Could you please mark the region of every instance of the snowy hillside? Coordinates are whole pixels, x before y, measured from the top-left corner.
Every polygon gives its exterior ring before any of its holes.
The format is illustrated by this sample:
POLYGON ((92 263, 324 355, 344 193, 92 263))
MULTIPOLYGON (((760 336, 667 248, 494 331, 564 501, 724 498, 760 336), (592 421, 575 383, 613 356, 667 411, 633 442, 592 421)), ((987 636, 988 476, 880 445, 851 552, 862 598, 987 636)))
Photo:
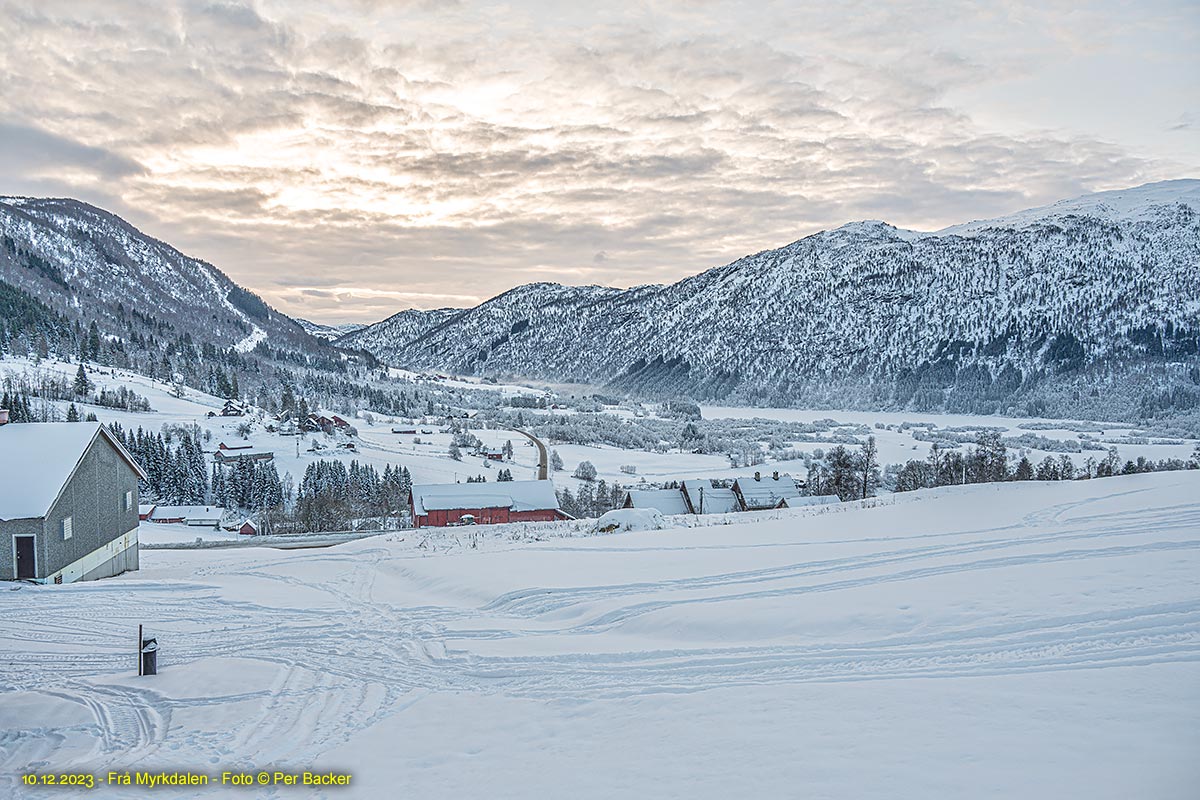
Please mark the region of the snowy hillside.
POLYGON ((900 230, 881 222, 855 222, 669 285, 624 290, 539 284, 519 287, 425 331, 384 321, 351 337, 385 360, 417 369, 439 368, 469 374, 594 382, 660 395, 682 393, 758 405, 863 406, 1000 413, 1166 416, 1200 406, 1200 282, 1200 181, 1186 180, 1093 195, 996 220, 927 233, 900 230))
POLYGON ((1200 212, 1200 180, 1180 179, 1154 183, 1126 189, 1098 192, 1001 217, 952 226, 939 231, 938 235, 956 234, 964 235, 992 228, 1017 228, 1072 216, 1087 216, 1115 223, 1170 221, 1170 217, 1180 205, 1200 212))
POLYGON ((327 325, 303 319, 294 320, 310 335, 331 341, 364 329, 366 324, 350 323, 339 325, 327 325))
POLYGON ((328 342, 329 336, 311 336, 300 324, 268 306, 260 297, 239 286, 212 265, 183 254, 167 244, 147 236, 116 216, 76 200, 0 197, 0 352, 23 357, 63 357, 123 368, 218 395, 278 395, 283 387, 312 379, 342 393, 364 389, 375 361, 371 356, 346 354, 328 342))
MULTIPOLYGON (((1200 471, 1058 483, 1011 483, 936 490, 820 511, 779 512, 713 527, 593 536, 564 524, 393 534, 322 550, 143 551, 141 571, 90 585, 24 586, 0 593, 0 795, 18 794, 18 776, 28 771, 85 772, 103 780, 109 770, 188 770, 218 777, 223 770, 350 772, 352 785, 316 796, 449 798, 616 797, 1062 798, 1191 800, 1200 777, 1194 758, 1200 729, 1200 471), (129 647, 141 623, 159 638, 161 674, 138 679, 129 647)), ((105 797, 142 797, 146 788, 102 784, 105 797)), ((212 785, 164 796, 211 796, 212 785)))
POLYGON ((388 342, 401 341, 410 341, 424 335, 433 329, 447 322, 460 313, 460 309, 443 308, 432 310, 411 309, 400 312, 374 325, 368 326, 360 326, 357 330, 345 332, 338 340, 338 345, 349 348, 361 348, 373 353, 388 347, 388 342))
POLYGON ((0 232, 4 236, 0 256, 0 279, 24 290, 69 317, 100 321, 102 334, 121 335, 129 326, 129 315, 135 311, 173 327, 187 327, 194 338, 226 347, 243 343, 245 351, 268 336, 279 345, 303 335, 293 320, 269 308, 261 299, 238 286, 212 265, 184 255, 172 247, 144 234, 114 215, 75 200, 0 197, 0 232))

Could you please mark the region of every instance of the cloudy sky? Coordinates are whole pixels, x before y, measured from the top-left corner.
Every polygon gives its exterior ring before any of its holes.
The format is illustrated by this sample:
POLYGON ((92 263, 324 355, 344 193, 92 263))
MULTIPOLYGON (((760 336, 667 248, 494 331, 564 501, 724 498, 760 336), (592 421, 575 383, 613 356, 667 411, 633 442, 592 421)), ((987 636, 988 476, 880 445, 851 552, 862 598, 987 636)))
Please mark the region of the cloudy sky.
POLYGON ((149 233, 213 263, 287 313, 325 322, 372 321, 406 307, 466 306, 531 280, 628 285, 670 281, 847 221, 874 217, 915 229, 932 229, 1097 190, 1177 177, 1200 177, 1200 3, 1186 2, 755 2, 662 1, 577 3, 368 0, 0 2, 0 193, 78 197, 118 213, 149 233))

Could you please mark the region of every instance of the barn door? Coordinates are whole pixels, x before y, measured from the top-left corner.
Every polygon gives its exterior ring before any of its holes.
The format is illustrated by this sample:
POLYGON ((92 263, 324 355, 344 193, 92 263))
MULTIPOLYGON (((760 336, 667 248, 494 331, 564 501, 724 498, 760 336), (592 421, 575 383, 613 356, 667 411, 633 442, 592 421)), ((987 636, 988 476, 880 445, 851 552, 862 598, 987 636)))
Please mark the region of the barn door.
POLYGON ((36 578, 35 549, 35 537, 30 535, 14 536, 14 547, 16 559, 16 578, 20 579, 25 578, 36 578))

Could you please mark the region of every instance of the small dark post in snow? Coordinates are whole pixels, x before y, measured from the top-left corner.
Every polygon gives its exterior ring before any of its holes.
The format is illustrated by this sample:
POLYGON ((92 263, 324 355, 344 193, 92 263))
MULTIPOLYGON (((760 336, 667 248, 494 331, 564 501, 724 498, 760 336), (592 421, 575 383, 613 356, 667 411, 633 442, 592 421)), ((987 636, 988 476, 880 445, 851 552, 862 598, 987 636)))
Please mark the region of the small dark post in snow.
POLYGON ((156 637, 148 637, 144 635, 143 625, 139 625, 139 639, 138 656, 139 676, 157 675, 157 653, 158 647, 156 637))

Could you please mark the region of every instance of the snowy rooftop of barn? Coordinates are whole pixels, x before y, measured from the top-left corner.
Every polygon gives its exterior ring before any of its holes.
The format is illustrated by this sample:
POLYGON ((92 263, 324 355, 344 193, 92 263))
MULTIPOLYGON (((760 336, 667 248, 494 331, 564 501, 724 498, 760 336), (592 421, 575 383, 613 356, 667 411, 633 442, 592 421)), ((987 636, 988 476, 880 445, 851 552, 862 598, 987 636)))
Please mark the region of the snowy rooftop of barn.
POLYGON ((486 483, 413 485, 412 490, 412 501, 417 514, 422 514, 432 510, 487 508, 508 508, 513 511, 528 511, 560 508, 552 482, 539 480, 486 483))
POLYGON ((698 513, 711 514, 734 512, 740 510, 739 503, 731 488, 714 488, 708 480, 689 480, 682 483, 683 489, 687 494, 698 513))
POLYGON ((0 427, 0 519, 19 519, 40 517, 46 514, 94 439, 100 434, 100 423, 10 423, 0 427))
POLYGON ((757 479, 753 478, 737 478, 736 485, 749 509, 771 508, 777 506, 783 500, 790 501, 802 497, 793 479, 787 475, 782 475, 778 478, 763 476, 757 479))
POLYGON ((173 519, 182 519, 193 520, 197 519, 210 520, 220 520, 226 511, 223 507, 211 506, 175 506, 157 505, 149 520, 154 521, 173 519))
POLYGON ((687 514, 688 510, 682 494, 679 489, 631 489, 628 493, 632 501, 632 507, 640 509, 655 509, 665 515, 687 514))

